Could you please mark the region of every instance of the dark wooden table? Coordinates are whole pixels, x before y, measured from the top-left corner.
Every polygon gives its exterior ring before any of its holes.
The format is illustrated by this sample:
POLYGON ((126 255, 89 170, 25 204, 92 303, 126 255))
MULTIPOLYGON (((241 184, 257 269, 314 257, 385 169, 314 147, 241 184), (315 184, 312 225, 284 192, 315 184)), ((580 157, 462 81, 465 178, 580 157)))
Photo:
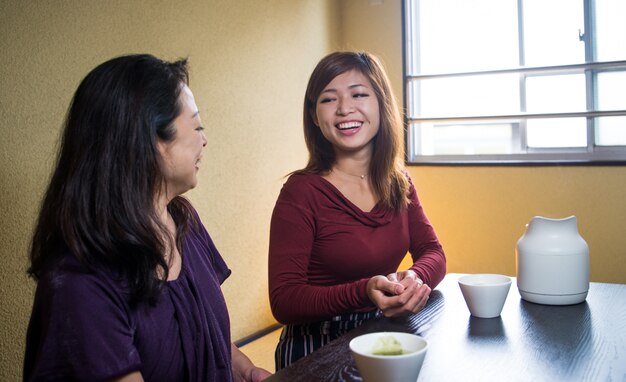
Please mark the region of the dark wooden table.
POLYGON ((399 331, 416 333, 428 340, 429 348, 418 381, 613 381, 626 382, 626 284, 591 283, 587 300, 581 304, 566 306, 548 306, 526 302, 520 298, 514 277, 501 317, 489 319, 471 318, 457 283, 460 274, 448 274, 443 281, 433 292, 425 309, 412 316, 400 319, 376 318, 275 374, 267 382, 286 381, 362 381, 348 348, 349 340, 360 334, 381 331, 399 331))

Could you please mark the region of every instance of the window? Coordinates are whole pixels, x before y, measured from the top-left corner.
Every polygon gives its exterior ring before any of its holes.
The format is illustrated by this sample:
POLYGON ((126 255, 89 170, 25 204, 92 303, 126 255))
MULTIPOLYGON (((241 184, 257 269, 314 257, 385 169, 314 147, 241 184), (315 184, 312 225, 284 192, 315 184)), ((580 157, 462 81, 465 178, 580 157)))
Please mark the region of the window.
POLYGON ((410 163, 626 163, 626 21, 626 0, 404 0, 405 72, 405 103, 407 119, 407 158, 410 163))

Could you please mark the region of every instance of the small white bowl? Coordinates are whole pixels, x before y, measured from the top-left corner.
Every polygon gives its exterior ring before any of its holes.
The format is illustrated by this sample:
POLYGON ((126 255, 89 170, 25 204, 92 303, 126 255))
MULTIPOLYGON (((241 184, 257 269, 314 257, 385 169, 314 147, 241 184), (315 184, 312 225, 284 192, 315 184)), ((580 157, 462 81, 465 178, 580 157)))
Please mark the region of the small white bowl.
POLYGON ((401 332, 376 332, 356 337, 350 341, 349 346, 358 369, 362 377, 365 382, 415 382, 418 377, 428 348, 426 340, 419 336, 414 334, 401 332), (372 354, 375 342, 382 336, 391 336, 401 343, 404 354, 398 355, 376 355, 372 354))
POLYGON ((492 318, 500 316, 510 288, 511 283, 511 279, 507 276, 496 274, 473 274, 460 277, 458 281, 460 288, 471 315, 480 318, 492 318))

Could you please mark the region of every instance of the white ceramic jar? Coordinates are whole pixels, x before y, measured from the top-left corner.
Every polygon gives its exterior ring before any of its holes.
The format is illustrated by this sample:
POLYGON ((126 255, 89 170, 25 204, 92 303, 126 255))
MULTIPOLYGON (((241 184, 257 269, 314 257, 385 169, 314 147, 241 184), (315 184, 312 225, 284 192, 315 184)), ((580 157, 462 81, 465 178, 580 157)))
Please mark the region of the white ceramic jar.
POLYGON ((589 249, 587 243, 578 232, 576 216, 572 216, 562 219, 553 219, 537 216, 530 221, 525 232, 517 243, 516 252, 517 283, 520 294, 523 299, 531 302, 550 305, 568 305, 583 302, 586 298, 589 287, 589 249))

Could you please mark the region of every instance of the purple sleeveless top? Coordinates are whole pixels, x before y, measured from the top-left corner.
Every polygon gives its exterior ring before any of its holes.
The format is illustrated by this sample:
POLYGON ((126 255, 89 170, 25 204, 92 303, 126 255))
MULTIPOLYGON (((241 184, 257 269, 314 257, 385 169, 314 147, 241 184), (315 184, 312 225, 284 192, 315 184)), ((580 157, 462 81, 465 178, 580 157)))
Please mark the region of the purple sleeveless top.
POLYGON ((226 305, 220 286, 231 273, 204 227, 199 223, 199 230, 190 229, 182 248, 182 268, 178 279, 166 283, 156 306, 141 305, 133 307, 128 304, 128 292, 120 281, 115 279, 105 272, 90 272, 69 254, 42 275, 38 283, 27 338, 24 368, 24 381, 47 381, 64 380, 104 381, 140 370, 145 381, 232 381, 230 326, 226 305))

